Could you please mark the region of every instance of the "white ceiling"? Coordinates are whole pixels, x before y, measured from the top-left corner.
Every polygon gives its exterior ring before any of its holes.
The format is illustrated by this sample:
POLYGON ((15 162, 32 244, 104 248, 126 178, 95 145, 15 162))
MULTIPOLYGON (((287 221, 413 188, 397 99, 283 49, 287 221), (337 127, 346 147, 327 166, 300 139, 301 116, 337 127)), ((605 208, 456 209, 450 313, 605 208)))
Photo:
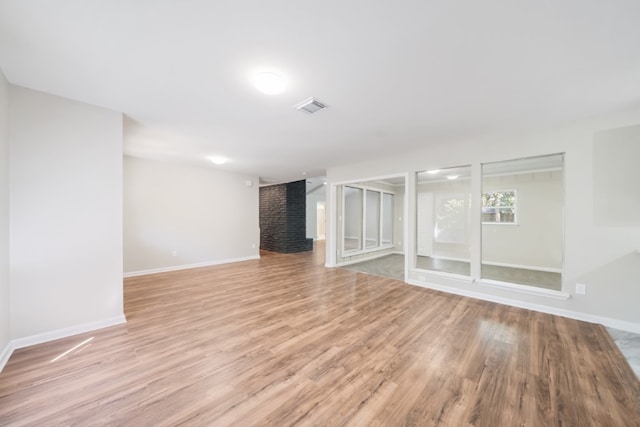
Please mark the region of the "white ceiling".
POLYGON ((266 182, 303 179, 302 172, 318 177, 330 166, 378 157, 466 137, 528 131, 578 119, 640 106, 640 0, 517 0, 283 1, 137 0, 101 1, 73 0, 0 0, 0 66, 11 83, 120 111, 126 115, 125 153, 206 165, 206 156, 223 155, 231 162, 215 168, 258 175, 266 182), (278 96, 263 95, 254 89, 248 77, 260 67, 274 67, 289 79, 288 91, 278 96), (310 116, 291 108, 312 95, 327 103, 330 108, 310 116))

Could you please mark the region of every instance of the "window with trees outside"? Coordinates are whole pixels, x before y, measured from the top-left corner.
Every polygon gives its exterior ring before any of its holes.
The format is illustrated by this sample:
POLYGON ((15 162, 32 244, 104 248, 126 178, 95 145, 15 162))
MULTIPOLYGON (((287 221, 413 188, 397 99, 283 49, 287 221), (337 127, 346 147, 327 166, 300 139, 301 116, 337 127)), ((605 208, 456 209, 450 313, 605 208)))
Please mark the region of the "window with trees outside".
POLYGON ((492 224, 516 224, 517 220, 516 215, 517 211, 516 207, 517 199, 515 190, 506 190, 500 191, 484 192, 482 196, 482 222, 492 224))

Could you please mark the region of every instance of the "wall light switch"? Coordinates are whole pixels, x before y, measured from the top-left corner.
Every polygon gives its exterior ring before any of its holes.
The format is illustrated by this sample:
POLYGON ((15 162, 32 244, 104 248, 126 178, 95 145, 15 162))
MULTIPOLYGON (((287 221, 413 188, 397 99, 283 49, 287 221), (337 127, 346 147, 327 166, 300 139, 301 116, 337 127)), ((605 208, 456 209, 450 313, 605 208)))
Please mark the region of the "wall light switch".
POLYGON ((582 295, 586 295, 586 284, 578 283, 576 283, 575 288, 575 293, 578 294, 582 295))

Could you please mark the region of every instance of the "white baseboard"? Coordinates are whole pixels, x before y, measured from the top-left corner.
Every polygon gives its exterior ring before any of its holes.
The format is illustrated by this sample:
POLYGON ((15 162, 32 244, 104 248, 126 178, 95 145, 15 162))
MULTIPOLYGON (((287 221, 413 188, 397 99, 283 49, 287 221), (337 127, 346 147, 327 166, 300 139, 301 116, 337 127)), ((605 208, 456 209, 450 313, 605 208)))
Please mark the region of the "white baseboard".
POLYGON ((470 259, 466 258, 450 257, 446 256, 434 255, 432 254, 431 256, 419 255, 417 256, 423 256, 432 258, 451 261, 464 262, 470 263, 470 259))
POLYGON ((11 341, 14 349, 22 348, 70 336, 116 325, 126 323, 126 319, 124 314, 114 317, 86 323, 66 328, 59 329, 43 333, 21 338, 15 339, 11 341))
POLYGON ((543 267, 523 265, 506 263, 492 262, 484 262, 481 264, 486 265, 504 267, 522 269, 537 271, 556 273, 562 273, 562 269, 554 268, 543 267))
POLYGON ((126 323, 126 319, 123 313, 122 315, 96 321, 59 329, 26 337, 15 339, 9 342, 3 351, 0 357, 0 372, 1 372, 14 350, 75 335, 116 325, 126 323))
MULTIPOLYGON (((334 265, 334 267, 340 267, 344 266, 372 260, 386 256, 391 254, 391 252, 383 252, 385 253, 374 254, 370 256, 342 262, 339 262, 334 265)), ((358 254, 361 255, 366 255, 364 254, 358 254)))
MULTIPOLYGON (((503 267, 523 269, 535 271, 549 272, 556 273, 562 273, 562 269, 545 267, 533 266, 516 264, 496 262, 489 262, 483 261, 481 265, 486 265, 503 267)), ((435 256, 431 255, 430 258, 446 260, 452 261, 465 262, 469 263, 470 259, 441 256, 435 256)))
POLYGON ((412 285, 477 299, 530 310, 593 323, 600 324, 612 328, 640 334, 640 323, 626 321, 603 316, 595 315, 526 302, 477 292, 440 285, 424 283, 410 279, 406 282, 412 285))
POLYGON ((254 255, 252 256, 219 260, 174 266, 158 268, 124 273, 123 276, 125 278, 160 273, 176 271, 188 269, 212 266, 217 265, 251 260, 260 259, 260 255, 254 255))
POLYGON ((7 344, 0 355, 0 372, 1 372, 11 356, 14 350, 13 346, 11 341, 7 343, 7 344))

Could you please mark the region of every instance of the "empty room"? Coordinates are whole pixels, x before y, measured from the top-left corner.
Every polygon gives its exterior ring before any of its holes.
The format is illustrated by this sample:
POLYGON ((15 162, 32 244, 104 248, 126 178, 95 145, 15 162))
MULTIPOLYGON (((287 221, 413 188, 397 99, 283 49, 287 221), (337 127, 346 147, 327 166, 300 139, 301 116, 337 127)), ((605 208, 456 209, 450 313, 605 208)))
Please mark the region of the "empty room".
POLYGON ((303 2, 0 0, 0 426, 239 426, 338 425, 361 426, 640 426, 640 53, 640 2, 627 1, 395 1, 303 2))

